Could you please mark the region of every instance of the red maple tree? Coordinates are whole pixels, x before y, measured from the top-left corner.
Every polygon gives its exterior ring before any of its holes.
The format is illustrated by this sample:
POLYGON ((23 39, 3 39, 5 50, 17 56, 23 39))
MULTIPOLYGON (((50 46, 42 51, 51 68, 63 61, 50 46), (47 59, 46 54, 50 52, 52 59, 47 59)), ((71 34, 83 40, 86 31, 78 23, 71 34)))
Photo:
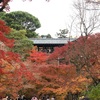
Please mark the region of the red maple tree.
POLYGON ((60 48, 56 48, 54 52, 51 54, 50 59, 64 58, 62 59, 64 59, 64 63, 67 64, 73 64, 76 68, 76 70, 78 74, 81 73, 88 76, 89 77, 91 77, 92 81, 93 79, 94 84, 98 84, 98 81, 100 80, 95 79, 95 78, 92 73, 91 70, 91 68, 94 68, 95 70, 95 65, 99 63, 100 59, 99 61, 100 57, 100 33, 96 33, 96 34, 85 36, 87 37, 83 36, 85 37, 80 37, 76 40, 72 42, 69 42, 67 45, 60 48))
POLYGON ((11 95, 16 96, 17 96, 18 91, 26 85, 27 85, 27 81, 30 82, 28 81, 34 80, 34 76, 33 75, 23 63, 21 60, 20 55, 17 54, 13 52, 9 51, 8 47, 9 48, 12 48, 14 44, 14 40, 13 39, 9 39, 5 37, 7 36, 4 34, 9 34, 10 30, 11 29, 7 26, 6 25, 4 21, 0 20, 0 96, 3 92, 3 94, 9 94, 14 93, 11 95))

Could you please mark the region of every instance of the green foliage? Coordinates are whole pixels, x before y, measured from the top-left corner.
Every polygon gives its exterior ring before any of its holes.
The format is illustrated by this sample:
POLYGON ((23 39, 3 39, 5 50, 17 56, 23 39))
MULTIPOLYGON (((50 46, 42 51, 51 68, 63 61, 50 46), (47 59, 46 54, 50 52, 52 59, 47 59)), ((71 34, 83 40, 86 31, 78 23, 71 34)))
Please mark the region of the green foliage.
POLYGON ((38 33, 37 35, 34 31, 38 28, 40 28, 40 26, 41 26, 39 21, 38 18, 37 18, 34 16, 26 12, 18 11, 13 12, 4 14, 4 12, 0 17, 2 19, 6 22, 7 25, 14 29, 19 30, 24 30, 22 29, 26 30, 27 34, 25 35, 28 37, 34 37, 38 35, 38 33))
POLYGON ((0 12, 0 19, 3 19, 6 13, 4 12, 0 12))
POLYGON ((24 35, 28 34, 26 32, 26 30, 20 30, 18 31, 14 29, 12 29, 11 33, 6 36, 12 39, 14 38, 15 40, 19 40, 24 38, 25 39, 29 39, 24 35))
POLYGON ((96 86, 92 86, 90 90, 87 92, 85 92, 85 96, 86 95, 92 100, 100 100, 100 83, 96 86))
POLYGON ((92 88, 92 89, 88 95, 92 100, 100 100, 100 84, 98 85, 97 86, 92 88))
POLYGON ((39 36, 36 32, 32 31, 34 32, 28 32, 28 30, 26 36, 29 37, 33 37, 37 38, 39 36))
POLYGON ((31 49, 32 51, 33 46, 33 42, 31 41, 25 36, 26 32, 25 30, 15 31, 17 30, 12 29, 12 32, 6 36, 11 39, 12 39, 16 40, 15 41, 13 50, 12 48, 11 51, 18 53, 23 57, 21 58, 25 58, 30 54, 28 54, 31 49))

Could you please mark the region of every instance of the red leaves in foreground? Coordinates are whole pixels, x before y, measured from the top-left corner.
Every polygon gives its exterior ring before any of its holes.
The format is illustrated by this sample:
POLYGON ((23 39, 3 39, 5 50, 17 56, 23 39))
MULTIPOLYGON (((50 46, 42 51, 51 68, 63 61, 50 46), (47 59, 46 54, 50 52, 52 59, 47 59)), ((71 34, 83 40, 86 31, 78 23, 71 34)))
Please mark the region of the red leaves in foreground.
POLYGON ((34 80, 33 74, 28 70, 21 60, 20 56, 17 54, 13 52, 9 51, 8 47, 13 47, 14 40, 13 40, 6 38, 5 34, 8 34, 10 32, 10 28, 7 26, 6 25, 3 21, 0 20, 0 94, 5 93, 5 94, 7 93, 11 93, 14 97, 15 95, 17 96, 18 91, 22 89, 20 88, 23 88, 26 83, 27 85, 27 81, 30 82, 28 81, 34 80))
POLYGON ((14 41, 13 39, 9 39, 5 37, 5 34, 9 34, 10 30, 11 29, 7 26, 6 25, 4 21, 0 20, 0 42, 3 44, 9 47, 13 47, 14 41), (3 42, 4 43, 2 43, 2 42, 3 42))
POLYGON ((5 34, 8 34, 10 32, 10 28, 7 26, 6 25, 4 21, 0 20, 0 60, 3 60, 1 59, 8 61, 8 62, 12 60, 12 59, 16 61, 19 59, 18 55, 12 52, 8 52, 7 49, 7 47, 13 47, 14 43, 14 40, 6 38, 5 34))

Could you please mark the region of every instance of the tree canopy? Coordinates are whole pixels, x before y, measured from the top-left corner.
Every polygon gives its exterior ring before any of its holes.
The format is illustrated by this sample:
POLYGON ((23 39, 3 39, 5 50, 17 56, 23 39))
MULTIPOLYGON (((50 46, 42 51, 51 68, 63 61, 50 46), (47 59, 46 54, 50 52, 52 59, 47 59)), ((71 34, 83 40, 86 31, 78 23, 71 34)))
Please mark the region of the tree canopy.
MULTIPOLYGON (((94 21, 94 24, 89 23, 91 24, 90 25, 86 27, 87 23, 85 24, 86 17, 82 16, 80 16, 81 20, 80 21, 80 29, 82 36, 80 37, 76 40, 72 42, 69 41, 65 46, 55 48, 54 52, 50 54, 38 51, 37 47, 32 49, 32 42, 28 40, 28 39, 25 35, 34 31, 35 31, 34 24, 31 29, 30 26, 32 25, 30 20, 29 22, 24 18, 20 20, 24 21, 20 24, 19 20, 22 15, 18 16, 18 14, 14 15, 15 14, 9 15, 9 13, 8 12, 9 17, 6 17, 9 21, 5 23, 4 21, 0 20, 0 96, 2 97, 5 95, 11 94, 14 98, 20 93, 26 93, 32 96, 33 96, 33 93, 40 97, 42 95, 48 95, 51 97, 52 95, 56 96, 56 100, 65 100, 65 96, 67 100, 78 100, 79 95, 83 92, 87 94, 90 98, 91 99, 99 100, 100 98, 100 33, 97 33, 93 35, 87 33, 89 33, 86 28, 90 28, 93 25, 92 29, 94 29, 96 24, 95 25, 95 20, 98 17, 93 17, 94 20, 91 19, 91 21, 94 21), (26 61, 22 61, 20 55, 18 54, 24 55, 24 54, 28 54, 29 56, 26 61), (6 23, 11 27, 10 25, 12 25, 14 29, 10 29, 6 24, 6 23), (83 35, 83 34, 84 32, 86 36, 83 35), (10 22, 11 20, 11 24, 9 24, 10 22), (14 53, 16 52, 20 54, 14 53), (91 90, 91 86, 93 86, 92 88, 91 90), (85 30, 82 29, 85 28, 85 30), (26 92, 23 91, 26 90, 26 92), (13 49, 11 48, 14 47, 13 49)), ((1 4, 3 1, 3 5, 1 5, 0 11, 2 11, 5 7, 9 1, 10 0, 0 0, 1 4)), ((6 13, 0 12, 0 17, 5 18, 6 13)), ((84 9, 79 9, 80 13, 80 14, 77 15, 85 15, 80 12, 84 9)), ((62 33, 66 32, 65 30, 61 30, 60 33, 62 33)), ((28 19, 31 19, 30 15, 28 15, 27 13, 28 19)), ((49 33, 47 36, 50 37, 49 33)), ((80 6, 78 2, 78 7, 80 6)), ((100 21, 96 20, 98 22, 100 21)))
MULTIPOLYGON (((14 39, 10 39, 6 37, 6 34, 10 34, 11 29, 7 26, 6 25, 4 21, 0 20, 0 96, 5 95, 1 93, 5 93, 7 94, 11 92, 12 93, 13 91, 13 94, 11 95, 15 96, 19 90, 24 86, 22 86, 23 84, 23 77, 25 81, 26 79, 27 81, 26 77, 29 78, 27 77, 31 74, 30 73, 24 65, 22 61, 21 60, 19 55, 13 52, 9 51, 8 47, 9 48, 15 47, 14 46, 14 39)), ((29 79, 31 79, 30 77, 29 79)))
POLYGON ((10 39, 14 39, 15 40, 14 45, 14 47, 10 50, 19 54, 20 54, 23 59, 24 59, 30 54, 28 54, 31 49, 32 51, 33 46, 33 42, 28 39, 25 35, 26 34, 26 30, 19 30, 19 31, 12 29, 11 33, 7 35, 6 36, 10 39))
POLYGON ((4 20, 8 26, 14 29, 19 30, 24 30, 22 29, 26 30, 27 34, 25 35, 28 37, 34 37, 38 36, 38 33, 37 35, 35 31, 38 27, 39 29, 41 25, 38 19, 37 17, 36 19, 36 17, 32 15, 27 12, 19 11, 14 11, 16 12, 6 13, 2 13, 2 16, 1 14, 0 18, 4 20))

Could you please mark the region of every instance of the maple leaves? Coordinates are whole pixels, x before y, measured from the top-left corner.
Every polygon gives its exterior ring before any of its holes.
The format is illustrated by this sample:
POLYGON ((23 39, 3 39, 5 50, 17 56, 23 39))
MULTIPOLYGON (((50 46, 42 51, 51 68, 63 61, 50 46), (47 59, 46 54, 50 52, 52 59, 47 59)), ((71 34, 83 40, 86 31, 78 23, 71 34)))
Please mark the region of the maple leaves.
POLYGON ((99 67, 100 55, 98 54, 100 49, 99 42, 100 35, 98 34, 94 34, 96 35, 90 35, 87 37, 81 37, 75 41, 73 42, 68 42, 68 44, 64 46, 59 48, 55 48, 55 51, 47 56, 47 54, 40 52, 35 51, 37 50, 33 50, 30 55, 30 58, 34 65, 33 67, 39 69, 35 72, 37 73, 38 71, 38 77, 35 82, 35 85, 38 90, 39 90, 38 94, 54 94, 58 97, 64 98, 70 91, 73 95, 75 94, 79 95, 79 93, 80 93, 85 90, 85 91, 88 90, 88 86, 93 83, 94 85, 94 82, 99 82, 100 74, 99 67), (58 57, 59 59, 59 67, 58 64, 58 57), (95 73, 94 71, 95 68, 95 73))
POLYGON ((42 52, 38 52, 37 50, 33 49, 30 54, 30 60, 37 63, 41 63, 46 62, 47 58, 48 58, 47 54, 42 52))
MULTIPOLYGON (((86 91, 88 86, 89 85, 93 83, 94 85, 99 83, 100 81, 100 71, 99 66, 100 68, 99 64, 100 58, 99 51, 100 53, 100 34, 98 33, 97 33, 93 35, 90 35, 78 38, 78 39, 72 42, 70 42, 66 45, 62 47, 58 48, 55 48, 55 50, 49 57, 51 63, 55 61, 57 65, 57 59, 60 58, 59 60, 59 64, 62 65, 62 64, 66 64, 70 66, 68 72, 69 75, 73 75, 71 76, 66 76, 67 80, 68 78, 69 80, 66 84, 64 89, 66 89, 66 92, 70 92, 74 94, 78 92, 82 92, 85 88, 86 91), (70 67, 73 65, 74 66, 74 70, 73 67, 70 67), (71 69, 71 73, 70 71, 71 69)), ((59 94, 61 89, 62 91, 62 86, 59 90, 59 94)), ((61 76, 62 73, 59 72, 61 76)), ((64 83, 63 80, 62 82, 64 83)), ((66 72, 67 74, 67 71, 66 72)))
POLYGON ((0 76, 1 74, 0 81, 1 85, 0 86, 2 86, 1 90, 3 88, 2 92, 9 93, 11 94, 11 91, 14 93, 12 94, 15 98, 17 95, 19 90, 21 90, 26 84, 27 86, 27 81, 29 84, 29 81, 34 80, 34 77, 32 73, 25 67, 23 63, 22 64, 20 60, 20 62, 15 62, 12 60, 11 59, 12 63, 11 62, 9 63, 8 61, 4 60, 3 59, 1 67, 2 66, 1 68, 0 66, 0 73, 1 71, 0 76))
POLYGON ((10 32, 10 28, 7 26, 6 25, 4 21, 0 20, 0 31, 4 33, 3 34, 7 33, 6 34, 10 32))
POLYGON ((94 83, 98 84, 100 81, 100 65, 99 67, 100 61, 100 53, 99 55, 100 49, 100 34, 89 35, 88 37, 81 37, 75 41, 74 42, 70 42, 66 45, 62 47, 58 48, 55 48, 55 51, 51 54, 47 54, 42 52, 38 52, 34 46, 33 50, 30 52, 30 56, 24 64, 23 63, 20 59, 19 55, 9 51, 8 47, 13 47, 14 40, 6 38, 4 34, 8 34, 10 32, 10 28, 6 26, 6 24, 2 21, 0 21, 0 41, 1 45, 0 52, 0 91, 1 91, 9 93, 13 92, 13 94, 15 97, 19 90, 20 90, 26 86, 30 85, 31 89, 35 87, 37 94, 42 94, 40 93, 47 94, 54 94, 58 97, 64 98, 70 91, 73 94, 79 93, 83 91, 83 90, 87 90, 89 85, 94 83), (57 64, 58 62, 58 57, 59 59, 59 64, 57 64))
POLYGON ((9 51, 9 47, 13 47, 14 43, 14 40, 13 39, 9 39, 4 35, 7 34, 10 32, 10 28, 7 26, 6 26, 5 22, 0 20, 0 46, 1 44, 0 48, 1 46, 0 51, 0 88, 1 86, 0 91, 1 91, 0 94, 5 93, 9 93, 10 95, 13 91, 13 95, 12 93, 13 96, 17 96, 18 91, 22 89, 27 82, 27 81, 34 80, 34 76, 33 75, 25 66, 21 60, 20 56, 17 54, 13 52, 9 51))
POLYGON ((14 40, 13 39, 9 39, 5 37, 5 34, 9 34, 10 30, 11 29, 7 26, 6 25, 4 21, 0 20, 0 43, 5 45, 9 47, 13 47, 14 40))
POLYGON ((36 79, 36 84, 35 82, 36 87, 38 90, 38 95, 44 94, 55 95, 56 95, 56 98, 60 99, 64 99, 64 98, 67 94, 69 92, 73 93, 71 94, 76 94, 82 92, 82 91, 87 89, 86 86, 88 86, 89 83, 91 83, 91 80, 86 78, 85 76, 81 75, 77 75, 77 73, 75 67, 76 66, 68 65, 63 65, 63 64, 59 66, 52 64, 42 64, 41 66, 37 64, 36 66, 40 69, 38 69, 39 76, 40 77, 36 79))
POLYGON ((51 55, 51 57, 52 59, 54 55, 54 59, 56 58, 57 60, 57 57, 61 57, 62 59, 62 56, 65 61, 65 63, 69 64, 70 63, 74 65, 75 65, 77 72, 80 72, 82 68, 86 68, 85 69, 87 72, 89 68, 93 66, 94 66, 94 64, 98 62, 100 48, 99 44, 100 46, 99 37, 100 39, 100 34, 96 34, 94 35, 90 35, 87 37, 81 37, 75 41, 67 44, 66 46, 60 48, 56 48, 55 52, 51 55), (61 52, 61 48, 63 51, 64 52, 61 52), (57 50, 57 54, 56 52, 57 50))
MULTIPOLYGON (((0 20, 0 46, 1 44, 0 53, 0 64, 2 61, 2 59, 4 59, 8 60, 8 58, 12 57, 11 56, 14 57, 14 55, 12 56, 11 53, 6 51, 7 49, 7 45, 9 47, 13 47, 13 44, 14 40, 10 40, 4 36, 6 35, 4 34, 8 34, 10 32, 10 28, 6 26, 4 21, 0 20), (8 57, 9 55, 10 57, 8 57), (2 49, 3 49, 3 50, 2 51, 2 49)), ((13 53, 12 52, 12 54, 13 54, 13 53)))

